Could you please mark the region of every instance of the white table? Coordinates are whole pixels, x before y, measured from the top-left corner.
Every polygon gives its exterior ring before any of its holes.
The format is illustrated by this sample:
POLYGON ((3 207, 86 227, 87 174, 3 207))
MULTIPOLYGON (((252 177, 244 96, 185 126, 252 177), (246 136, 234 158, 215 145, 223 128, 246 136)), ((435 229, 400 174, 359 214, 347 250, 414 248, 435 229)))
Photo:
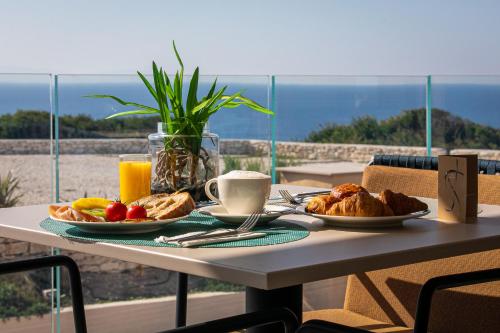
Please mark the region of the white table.
MULTIPOLYGON (((301 317, 302 284, 309 282, 361 272, 499 248, 500 244, 500 206, 481 205, 482 212, 476 224, 441 223, 435 219, 436 200, 428 200, 432 213, 429 218, 405 221, 403 228, 373 231, 340 229, 325 226, 322 221, 307 216, 288 216, 281 218, 304 226, 311 232, 307 238, 294 242, 270 246, 246 248, 212 248, 194 249, 186 248, 146 247, 99 243, 92 244, 66 239, 43 230, 38 224, 47 216, 47 205, 0 209, 0 236, 70 250, 109 257, 180 272, 241 284, 247 286, 247 311, 281 305, 290 307, 301 317)), ((273 193, 279 188, 285 187, 293 192, 307 191, 312 189, 293 186, 273 185, 273 193)))

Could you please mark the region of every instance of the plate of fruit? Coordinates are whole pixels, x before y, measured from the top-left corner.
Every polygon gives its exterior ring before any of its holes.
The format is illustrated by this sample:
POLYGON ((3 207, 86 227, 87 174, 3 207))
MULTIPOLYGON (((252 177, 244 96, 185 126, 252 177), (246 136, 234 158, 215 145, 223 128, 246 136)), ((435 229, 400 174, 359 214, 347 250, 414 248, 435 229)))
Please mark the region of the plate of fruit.
POLYGON ((160 229, 164 226, 187 217, 195 207, 195 203, 189 193, 185 192, 179 193, 167 194, 156 194, 141 198, 127 205, 118 201, 113 201, 103 198, 81 198, 72 202, 71 205, 49 205, 49 215, 51 219, 73 225, 84 231, 96 233, 113 233, 117 234, 142 233, 156 231, 160 229))

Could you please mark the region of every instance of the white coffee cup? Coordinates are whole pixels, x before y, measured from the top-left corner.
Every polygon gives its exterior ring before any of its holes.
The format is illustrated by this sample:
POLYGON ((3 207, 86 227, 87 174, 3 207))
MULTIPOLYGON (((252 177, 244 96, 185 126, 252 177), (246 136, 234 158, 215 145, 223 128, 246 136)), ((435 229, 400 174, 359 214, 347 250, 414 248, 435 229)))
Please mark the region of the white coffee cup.
POLYGON ((252 214, 250 213, 261 211, 269 197, 271 188, 271 177, 262 173, 251 171, 235 170, 208 181, 205 186, 206 195, 212 200, 223 206, 230 214, 252 214), (210 187, 213 182, 217 184, 219 196, 217 199, 211 192, 210 187))

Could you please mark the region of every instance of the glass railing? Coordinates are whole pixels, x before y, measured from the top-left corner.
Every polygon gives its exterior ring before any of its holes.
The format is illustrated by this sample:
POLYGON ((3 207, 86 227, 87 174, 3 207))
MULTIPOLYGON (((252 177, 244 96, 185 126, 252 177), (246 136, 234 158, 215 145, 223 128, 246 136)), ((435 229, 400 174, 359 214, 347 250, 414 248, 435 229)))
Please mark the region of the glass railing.
MULTIPOLYGON (((54 200, 53 186, 56 180, 53 175, 52 163, 51 120, 52 120, 51 89, 52 79, 50 75, 40 74, 0 74, 0 208, 38 204, 48 204, 54 200)), ((53 272, 49 269, 42 269, 23 273, 18 273, 0 276, 0 332, 20 331, 20 327, 33 328, 33 323, 27 318, 37 318, 35 326, 42 331, 49 332, 53 326, 52 308, 56 305, 52 294, 53 272)), ((0 262, 11 260, 50 255, 52 248, 0 237, 0 262)))
MULTIPOLYGON (((155 102, 138 77, 131 75, 57 75, 55 87, 57 94, 54 100, 58 117, 56 142, 59 148, 57 156, 58 183, 57 192, 60 201, 70 201, 83 197, 104 197, 113 199, 119 196, 118 154, 148 153, 147 135, 157 131, 157 116, 145 116, 104 119, 113 113, 131 110, 110 99, 90 98, 85 96, 101 94, 113 95, 125 100, 155 107, 155 102)), ((166 307, 169 302, 161 298, 175 295, 176 277, 175 273, 147 266, 85 254, 78 254, 76 258, 81 270, 86 304, 108 304, 112 302, 137 300, 145 304, 164 302, 166 307)), ((269 116, 241 107, 234 109, 221 109, 210 119, 209 130, 220 137, 220 171, 224 173, 234 169, 245 169, 271 173, 271 122, 269 116), (255 140, 255 144, 248 144, 250 139, 255 140)), ((228 85, 227 94, 243 91, 244 95, 268 107, 268 77, 240 76, 218 76, 218 88, 228 85)), ((199 278, 193 276, 190 280, 190 289, 197 292, 240 291, 241 287, 199 278)), ((205 96, 215 78, 202 76, 199 80, 198 97, 205 96)), ((170 327, 173 320, 153 329, 157 331, 170 327)), ((120 321, 119 313, 109 315, 107 320, 120 321)), ((147 317, 136 317, 138 321, 147 321, 147 317)), ((190 77, 186 76, 185 81, 189 82, 190 77)), ((62 249, 62 254, 69 254, 62 249)))
POLYGON ((364 162, 368 162, 374 154, 381 153, 408 154, 426 155, 426 77, 385 76, 278 76, 274 80, 274 91, 276 110, 276 155, 277 178, 281 183, 325 187, 349 181, 360 182, 364 162), (294 168, 299 165, 308 167, 294 168))
POLYGON ((443 149, 453 154, 477 153, 479 158, 500 160, 500 76, 432 76, 432 145, 443 149))
MULTIPOLYGON (((417 155, 474 152, 482 158, 500 159, 500 77, 398 76, 218 76, 218 87, 229 85, 228 93, 243 91, 244 95, 275 111, 274 118, 245 108, 221 110, 210 119, 209 129, 220 137, 220 173, 236 169, 256 170, 274 175, 277 182, 329 187, 335 181, 359 181, 362 174, 360 170, 351 178, 335 178, 325 170, 338 170, 360 168, 376 153, 417 155), (305 166, 314 170, 305 176, 292 175, 294 166, 305 166)), ((109 99, 97 99, 84 96, 98 94, 109 94, 146 105, 154 105, 154 101, 136 75, 24 75, 0 75, 0 177, 4 180, 9 172, 19 180, 14 197, 21 195, 16 205, 24 205, 73 200, 83 196, 117 197, 119 192, 118 169, 118 154, 148 152, 147 135, 156 131, 157 119, 147 116, 106 120, 105 116, 128 109, 109 99)), ((133 299, 152 306, 159 304, 173 308, 171 299, 159 300, 159 296, 174 295, 176 277, 170 272, 131 263, 91 255, 62 252, 73 256, 78 262, 82 271, 86 303, 109 313, 107 321, 120 320, 119 314, 110 310, 112 302, 133 299)), ((29 295, 14 294, 25 298, 25 303, 16 303, 8 313, 0 313, 7 321, 0 323, 0 331, 9 332, 12 316, 26 317, 35 314, 50 313, 52 299, 49 292, 53 278, 48 270, 36 275, 23 275, 22 284, 14 288, 29 290, 27 282, 33 288, 29 295)), ((26 243, 2 239, 0 244, 5 250, 0 256, 0 260, 50 253, 50 249, 26 243)), ((192 278, 191 291, 239 291, 241 287, 210 280, 192 278)), ((70 299, 63 274, 59 297, 54 304, 66 307, 70 299)), ((71 326, 71 314, 64 310, 54 327, 55 331, 71 326)), ((215 77, 202 76, 198 96, 206 93, 215 77)), ((167 329, 173 321, 173 310, 159 324, 150 330, 167 329)), ((50 331, 52 321, 47 314, 40 319, 50 331)), ((14 327, 28 327, 35 322, 22 319, 14 327)), ((3 296, 0 304, 12 304, 11 296, 3 296)))

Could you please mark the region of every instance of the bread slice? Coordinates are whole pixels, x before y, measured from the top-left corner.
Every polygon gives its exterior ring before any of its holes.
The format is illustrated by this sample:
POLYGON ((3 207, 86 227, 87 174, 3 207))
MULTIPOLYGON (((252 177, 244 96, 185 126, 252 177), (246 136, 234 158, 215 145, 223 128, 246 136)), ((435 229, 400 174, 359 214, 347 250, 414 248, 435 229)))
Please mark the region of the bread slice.
POLYGON ((143 206, 147 212, 147 216, 156 220, 160 220, 179 217, 188 215, 191 211, 195 209, 195 203, 194 201, 188 192, 180 192, 182 193, 166 194, 157 194, 142 198, 130 204, 129 206, 138 205, 143 206))
POLYGON ((163 193, 159 193, 161 194, 156 194, 144 197, 137 200, 129 204, 128 206, 142 206, 147 209, 147 207, 152 207, 156 205, 159 201, 165 200, 171 196, 171 194, 163 193))

